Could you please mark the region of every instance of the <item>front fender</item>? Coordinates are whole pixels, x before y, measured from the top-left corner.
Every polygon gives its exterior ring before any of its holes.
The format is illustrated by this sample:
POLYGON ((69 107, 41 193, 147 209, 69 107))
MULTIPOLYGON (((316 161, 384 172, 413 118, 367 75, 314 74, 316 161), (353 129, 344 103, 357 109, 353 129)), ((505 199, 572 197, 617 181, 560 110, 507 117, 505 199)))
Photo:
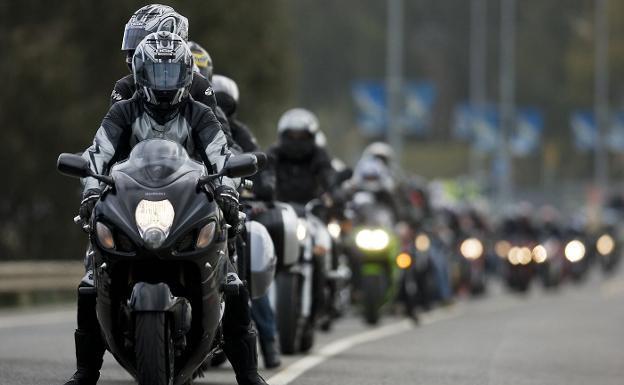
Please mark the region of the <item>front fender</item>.
POLYGON ((151 284, 143 282, 139 282, 134 285, 130 299, 129 306, 131 311, 170 311, 175 306, 179 299, 173 296, 169 287, 166 283, 151 284))

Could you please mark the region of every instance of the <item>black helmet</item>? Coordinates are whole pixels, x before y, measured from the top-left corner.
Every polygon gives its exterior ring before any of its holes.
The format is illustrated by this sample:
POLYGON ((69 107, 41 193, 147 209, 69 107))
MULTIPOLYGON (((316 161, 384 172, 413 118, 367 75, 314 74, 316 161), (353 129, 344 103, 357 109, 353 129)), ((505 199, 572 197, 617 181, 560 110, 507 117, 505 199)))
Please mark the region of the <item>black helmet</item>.
POLYGON ((194 59, 195 69, 198 72, 203 76, 209 80, 212 80, 213 72, 213 62, 208 52, 202 47, 199 44, 189 40, 188 44, 194 59))
POLYGON ((225 76, 216 74, 213 78, 212 83, 213 90, 214 90, 216 99, 219 106, 227 116, 233 115, 236 111, 239 99, 239 90, 235 81, 225 76))
POLYGON ((148 111, 154 118, 160 121, 166 121, 172 118, 178 111, 177 105, 188 97, 193 75, 192 70, 193 62, 191 53, 185 41, 179 36, 169 32, 161 31, 149 35, 137 46, 132 61, 133 72, 137 89, 143 98, 148 111))
POLYGON ((172 7, 159 4, 152 4, 143 7, 136 11, 131 17, 125 27, 121 50, 126 52, 127 63, 131 65, 132 56, 139 43, 150 33, 161 31, 168 31, 176 34, 186 41, 188 40, 188 22, 187 18, 177 13, 172 7))

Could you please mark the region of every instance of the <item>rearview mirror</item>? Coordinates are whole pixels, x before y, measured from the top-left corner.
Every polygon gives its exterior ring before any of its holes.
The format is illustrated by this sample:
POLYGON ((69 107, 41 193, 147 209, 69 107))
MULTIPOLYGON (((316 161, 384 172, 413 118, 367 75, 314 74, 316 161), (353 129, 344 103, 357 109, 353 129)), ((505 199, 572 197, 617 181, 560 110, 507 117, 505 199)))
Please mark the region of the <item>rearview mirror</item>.
POLYGON ((233 178, 239 178, 251 176, 255 174, 258 170, 258 161, 255 155, 251 154, 242 154, 236 155, 230 157, 222 170, 222 174, 228 177, 233 178))
POLYGON ((89 167, 89 162, 81 156, 79 155, 68 153, 62 153, 59 157, 57 163, 57 169, 63 174, 74 177, 83 178, 87 177, 91 175, 91 171, 89 167))

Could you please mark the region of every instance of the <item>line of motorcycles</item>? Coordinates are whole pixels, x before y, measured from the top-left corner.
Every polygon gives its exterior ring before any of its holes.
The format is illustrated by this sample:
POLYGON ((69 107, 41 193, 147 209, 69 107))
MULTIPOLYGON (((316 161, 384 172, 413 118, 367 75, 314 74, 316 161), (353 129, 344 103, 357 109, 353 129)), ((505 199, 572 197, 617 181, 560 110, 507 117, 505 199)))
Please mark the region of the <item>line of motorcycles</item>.
POLYGON ((397 219, 395 211, 369 191, 357 190, 338 210, 319 199, 304 205, 259 202, 251 198, 242 200, 246 216, 236 269, 228 256, 229 227, 211 196, 211 181, 223 176, 247 179, 267 160, 262 154, 232 155, 220 173, 208 176, 202 164, 190 158, 183 147, 169 140, 153 139, 136 144, 127 159, 114 165, 109 176, 93 174, 86 160, 75 154, 61 154, 57 166, 62 173, 76 177, 93 177, 107 185, 89 223, 79 221, 91 240, 97 313, 107 347, 121 365, 142 384, 154 383, 188 385, 222 356, 221 323, 228 295, 237 293, 241 284, 232 271, 248 282, 253 298, 269 294, 275 311, 282 353, 295 354, 312 350, 317 329, 329 331, 337 318, 354 309, 368 325, 376 325, 387 310, 401 308, 412 317, 436 304, 452 302, 457 294, 481 295, 486 292, 488 275, 500 274, 511 289, 525 291, 533 278, 540 278, 546 287, 555 287, 568 276, 580 281, 593 260, 599 260, 605 271, 612 271, 620 261, 620 237, 612 227, 593 233, 544 225, 540 232, 518 218, 509 218, 495 232, 476 210, 428 210, 423 192, 415 204, 423 213, 421 222, 408 224, 397 219))

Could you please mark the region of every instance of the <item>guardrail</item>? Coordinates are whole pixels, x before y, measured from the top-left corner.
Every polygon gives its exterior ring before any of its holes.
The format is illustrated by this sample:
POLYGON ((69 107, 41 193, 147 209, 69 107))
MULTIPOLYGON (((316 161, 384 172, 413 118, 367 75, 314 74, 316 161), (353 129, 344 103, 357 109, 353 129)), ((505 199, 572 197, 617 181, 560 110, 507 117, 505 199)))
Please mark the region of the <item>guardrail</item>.
POLYGON ((19 294, 33 292, 75 290, 80 280, 84 274, 84 266, 82 262, 66 261, 25 261, 23 262, 0 262, 0 294, 19 294))

